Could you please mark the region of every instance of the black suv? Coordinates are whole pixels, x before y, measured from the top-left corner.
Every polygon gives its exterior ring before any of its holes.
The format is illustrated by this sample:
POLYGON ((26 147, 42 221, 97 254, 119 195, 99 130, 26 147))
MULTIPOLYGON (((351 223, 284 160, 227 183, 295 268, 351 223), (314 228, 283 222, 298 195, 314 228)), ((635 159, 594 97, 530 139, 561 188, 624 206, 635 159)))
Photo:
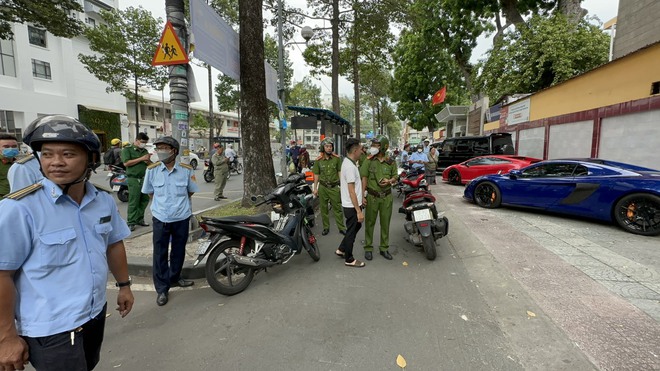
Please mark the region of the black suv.
POLYGON ((446 167, 457 164, 474 157, 494 154, 505 155, 511 155, 515 154, 511 134, 507 133, 495 133, 484 136, 454 137, 446 139, 437 146, 438 152, 438 171, 442 171, 446 167))

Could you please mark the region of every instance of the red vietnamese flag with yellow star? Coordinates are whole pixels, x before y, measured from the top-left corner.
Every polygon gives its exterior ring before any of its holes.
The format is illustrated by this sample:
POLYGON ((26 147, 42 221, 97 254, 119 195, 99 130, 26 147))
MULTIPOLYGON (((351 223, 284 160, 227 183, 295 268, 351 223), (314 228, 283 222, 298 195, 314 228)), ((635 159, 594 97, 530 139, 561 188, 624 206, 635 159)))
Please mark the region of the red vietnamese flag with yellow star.
POLYGON ((446 95, 446 86, 444 86, 433 95, 432 100, 432 105, 436 105, 441 103, 444 102, 446 95))

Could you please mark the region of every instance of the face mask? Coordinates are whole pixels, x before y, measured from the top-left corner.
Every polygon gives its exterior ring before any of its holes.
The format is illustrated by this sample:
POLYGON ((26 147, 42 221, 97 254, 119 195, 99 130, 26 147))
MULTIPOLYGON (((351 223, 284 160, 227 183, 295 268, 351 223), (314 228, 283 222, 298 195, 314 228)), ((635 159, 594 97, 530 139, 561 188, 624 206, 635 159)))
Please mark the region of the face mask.
POLYGON ((332 150, 327 151, 326 149, 325 153, 328 155, 331 155, 332 154, 332 150))
POLYGON ((379 153, 379 149, 375 147, 371 147, 369 150, 369 153, 373 156, 377 155, 379 153))
POLYGON ((422 150, 421 148, 416 151, 419 153, 423 152, 423 148, 422 150))
POLYGON ((2 152, 3 157, 8 158, 13 158, 17 156, 19 154, 19 150, 16 148, 4 148, 2 152))
POLYGON ((146 147, 146 143, 144 143, 140 142, 138 145, 139 148, 144 148, 146 147))
POLYGON ((158 151, 159 152, 156 152, 159 161, 163 162, 168 159, 172 154, 172 152, 170 151, 164 151, 162 152, 158 151))

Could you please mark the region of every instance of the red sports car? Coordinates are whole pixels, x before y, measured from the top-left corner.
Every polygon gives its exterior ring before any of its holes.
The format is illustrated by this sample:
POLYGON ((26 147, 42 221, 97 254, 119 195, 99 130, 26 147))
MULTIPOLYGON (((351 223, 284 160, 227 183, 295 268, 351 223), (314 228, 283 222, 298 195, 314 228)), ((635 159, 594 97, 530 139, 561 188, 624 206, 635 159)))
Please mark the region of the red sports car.
POLYGON ((523 168, 537 162, 541 161, 541 159, 521 156, 505 155, 488 155, 473 158, 458 164, 447 167, 442 174, 442 180, 452 184, 465 184, 477 177, 484 175, 502 173, 500 174, 508 173, 510 170, 523 168))

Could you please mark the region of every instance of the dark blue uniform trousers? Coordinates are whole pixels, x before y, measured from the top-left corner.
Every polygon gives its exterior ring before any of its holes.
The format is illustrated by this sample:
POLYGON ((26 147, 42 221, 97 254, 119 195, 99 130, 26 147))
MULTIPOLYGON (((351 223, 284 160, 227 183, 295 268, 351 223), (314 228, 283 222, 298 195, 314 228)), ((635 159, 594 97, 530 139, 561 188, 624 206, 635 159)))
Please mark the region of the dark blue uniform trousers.
POLYGON ((181 272, 185 257, 185 248, 189 233, 189 218, 177 222, 165 223, 153 217, 153 279, 155 288, 158 294, 168 292, 172 282, 177 282, 180 278, 181 272), (168 262, 168 249, 171 243, 171 248, 169 254, 169 265, 168 262))

